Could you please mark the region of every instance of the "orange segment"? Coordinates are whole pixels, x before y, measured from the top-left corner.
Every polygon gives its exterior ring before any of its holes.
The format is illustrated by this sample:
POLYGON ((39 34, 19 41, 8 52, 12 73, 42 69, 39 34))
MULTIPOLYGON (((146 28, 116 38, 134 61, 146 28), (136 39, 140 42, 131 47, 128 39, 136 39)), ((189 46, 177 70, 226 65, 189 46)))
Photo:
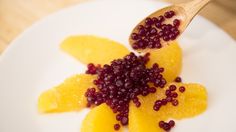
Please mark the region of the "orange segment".
POLYGON ((159 65, 165 69, 163 75, 168 82, 171 82, 180 74, 182 66, 182 51, 177 42, 173 42, 168 45, 160 49, 156 49, 150 50, 150 60, 147 65, 149 67, 151 67, 154 63, 158 63, 159 65))
POLYGON ((39 98, 38 103, 38 108, 39 112, 47 113, 54 112, 62 112, 79 110, 85 107, 86 105, 86 99, 84 96, 85 91, 86 93, 87 88, 94 87, 93 82, 95 78, 95 76, 88 75, 84 74, 79 74, 81 75, 76 75, 71 77, 67 79, 63 83, 56 87, 48 90, 42 93, 39 98))
POLYGON ((118 123, 115 118, 115 115, 109 107, 105 104, 101 104, 101 105, 96 107, 89 112, 83 121, 82 125, 81 132, 121 132, 123 131, 121 126, 120 130, 116 131, 114 128, 114 124, 116 124, 118 123))
MULTIPOLYGON (((179 119, 192 117, 200 114, 206 110, 207 106, 207 92, 204 86, 203 86, 199 84, 189 83, 191 84, 185 84, 186 90, 183 94, 179 94, 178 101, 179 99, 179 103, 178 107, 175 107, 171 105, 172 107, 171 109, 170 107, 168 108, 172 110, 171 116, 172 118, 179 119)), ((182 86, 181 84, 177 84, 178 86, 182 86)), ((179 91, 178 93, 180 93, 179 91)))
POLYGON ((129 54, 129 50, 126 47, 119 43, 108 39, 92 36, 72 36, 68 38, 61 44, 61 47, 64 51, 68 53, 80 61, 86 64, 91 63, 100 64, 102 65, 110 63, 112 60, 116 59, 121 58, 126 55, 129 54))
POLYGON ((207 95, 206 91, 204 87, 198 84, 175 84, 178 86, 184 86, 187 90, 183 93, 179 93, 178 102, 179 100, 179 105, 176 107, 168 103, 167 105, 162 107, 159 111, 154 111, 153 108, 154 102, 158 99, 163 99, 165 96, 165 90, 163 89, 158 89, 156 93, 154 94, 150 94, 146 97, 140 96, 141 107, 137 108, 136 107, 133 103, 130 104, 129 123, 129 132, 148 132, 146 131, 155 132, 162 132, 158 125, 158 122, 162 120, 166 120, 170 118, 179 119, 196 116, 197 115, 205 111, 207 106, 207 95))

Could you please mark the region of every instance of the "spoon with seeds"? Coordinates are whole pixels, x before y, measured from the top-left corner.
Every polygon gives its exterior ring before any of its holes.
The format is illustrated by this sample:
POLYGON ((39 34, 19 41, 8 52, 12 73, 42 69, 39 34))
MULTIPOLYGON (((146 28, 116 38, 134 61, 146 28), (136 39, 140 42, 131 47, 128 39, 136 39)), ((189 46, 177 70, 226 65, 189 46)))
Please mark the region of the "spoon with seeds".
POLYGON ((143 51, 147 51, 151 49, 158 49, 164 46, 172 41, 177 39, 184 31, 192 20, 200 10, 210 2, 210 0, 195 0, 188 2, 169 6, 161 9, 153 13, 140 22, 133 30, 129 38, 129 42, 133 49, 134 49, 140 52, 143 51))

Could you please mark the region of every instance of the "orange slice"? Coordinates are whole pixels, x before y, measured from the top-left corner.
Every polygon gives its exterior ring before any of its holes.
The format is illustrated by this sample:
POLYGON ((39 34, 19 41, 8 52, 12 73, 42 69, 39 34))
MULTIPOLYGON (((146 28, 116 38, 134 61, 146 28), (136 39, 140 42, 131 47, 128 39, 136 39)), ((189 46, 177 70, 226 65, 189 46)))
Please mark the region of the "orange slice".
POLYGON ((133 103, 130 104, 129 123, 129 132, 148 132, 146 131, 155 132, 160 132, 164 131, 160 129, 158 125, 158 122, 162 120, 166 120, 170 118, 179 119, 191 117, 195 116, 205 111, 207 107, 207 94, 206 89, 202 86, 198 84, 175 84, 178 86, 184 86, 187 90, 183 93, 178 92, 179 94, 178 98, 179 104, 178 106, 172 106, 169 102, 166 106, 162 106, 159 111, 154 111, 153 108, 154 102, 158 99, 163 99, 165 96, 165 90, 163 89, 158 89, 156 93, 152 94, 150 94, 146 97, 140 96, 141 107, 137 108, 133 103))
POLYGON ((112 60, 124 57, 125 55, 129 54, 129 50, 126 47, 119 43, 108 39, 92 36, 72 36, 66 39, 65 39, 61 45, 61 48, 66 52, 73 56, 80 61, 85 64, 92 63, 104 65, 105 64, 109 64, 112 60))
POLYGON ((116 124, 118 123, 115 117, 115 115, 111 109, 110 107, 105 104, 101 104, 101 105, 94 108, 89 112, 83 121, 81 131, 82 132, 123 132, 122 127, 117 131, 114 128, 114 124, 116 124))
POLYGON ((84 95, 84 94, 88 88, 93 87, 94 87, 93 82, 95 78, 95 76, 88 75, 84 74, 79 74, 81 75, 76 75, 71 77, 67 79, 61 84, 58 86, 54 88, 52 88, 46 91, 41 94, 38 100, 38 111, 44 113, 57 112, 76 111, 81 109, 85 107, 86 105, 86 99, 84 95))
POLYGON ((150 50, 150 60, 147 65, 149 67, 151 67, 154 63, 158 63, 160 67, 163 67, 164 69, 163 75, 167 81, 167 82, 171 82, 180 74, 182 66, 182 51, 177 42, 173 42, 168 45, 160 49, 156 49, 150 50))

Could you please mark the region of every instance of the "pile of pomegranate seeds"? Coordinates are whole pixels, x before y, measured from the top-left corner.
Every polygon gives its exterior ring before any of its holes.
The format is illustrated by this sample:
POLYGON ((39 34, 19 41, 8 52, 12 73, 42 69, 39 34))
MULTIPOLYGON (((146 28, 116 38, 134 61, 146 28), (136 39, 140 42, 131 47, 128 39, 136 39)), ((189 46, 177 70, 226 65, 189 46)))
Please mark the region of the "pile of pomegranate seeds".
MULTIPOLYGON (((167 81, 163 78, 162 73, 164 69, 160 67, 155 63, 151 68, 147 68, 146 65, 149 60, 149 52, 143 56, 137 56, 133 52, 121 59, 113 60, 110 65, 105 65, 102 67, 97 67, 89 63, 87 73, 90 74, 96 74, 97 78, 94 82, 98 89, 90 88, 86 91, 85 95, 87 98, 87 106, 89 107, 93 105, 99 105, 102 103, 106 103, 113 111, 116 115, 116 119, 124 126, 128 124, 129 101, 133 101, 136 106, 140 108, 141 104, 137 96, 140 95, 145 96, 151 93, 155 93, 157 87, 163 88, 167 81), (155 87, 149 87, 148 83, 152 83, 155 87)), ((120 127, 116 123, 113 128, 117 131, 120 127)))
POLYGON ((167 11, 169 12, 165 12, 164 16, 155 17, 151 18, 146 18, 145 23, 144 25, 139 25, 137 28, 136 32, 135 32, 131 34, 131 39, 135 42, 133 42, 132 46, 135 50, 136 49, 157 48, 162 48, 161 41, 166 41, 175 40, 180 33, 180 32, 178 29, 180 24, 180 20, 178 19, 176 19, 172 20, 172 23, 167 24, 166 20, 169 19, 176 15, 174 11, 167 11))
POLYGON ((175 126, 175 122, 172 120, 171 119, 168 123, 163 121, 160 121, 159 123, 159 127, 165 130, 166 131, 170 131, 172 127, 173 128, 175 126))

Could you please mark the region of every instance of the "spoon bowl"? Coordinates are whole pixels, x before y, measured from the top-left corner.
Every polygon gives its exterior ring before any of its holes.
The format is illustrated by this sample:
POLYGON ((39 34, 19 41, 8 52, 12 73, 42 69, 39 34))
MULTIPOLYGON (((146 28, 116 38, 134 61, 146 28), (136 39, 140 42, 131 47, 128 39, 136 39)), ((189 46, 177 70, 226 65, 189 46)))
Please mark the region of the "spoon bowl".
MULTIPOLYGON (((167 19, 165 20, 165 24, 172 24, 175 19, 181 20, 180 21, 180 25, 178 26, 179 34, 176 38, 177 39, 184 31, 199 11, 211 1, 209 0, 194 0, 189 2, 174 5, 168 6, 159 10, 156 11, 148 16, 136 25, 134 29, 132 31, 129 37, 129 43, 131 46, 133 45, 135 41, 134 41, 131 36, 133 32, 134 33, 138 32, 138 26, 141 25, 145 25, 145 22, 146 18, 152 18, 162 16, 167 12, 170 11, 174 11, 175 15, 169 19, 167 19)), ((163 41, 161 38, 160 42, 163 47, 172 41, 163 41)), ((143 49, 137 49, 135 50, 139 52, 144 51, 149 51, 150 49, 151 48, 147 48, 143 49)))

